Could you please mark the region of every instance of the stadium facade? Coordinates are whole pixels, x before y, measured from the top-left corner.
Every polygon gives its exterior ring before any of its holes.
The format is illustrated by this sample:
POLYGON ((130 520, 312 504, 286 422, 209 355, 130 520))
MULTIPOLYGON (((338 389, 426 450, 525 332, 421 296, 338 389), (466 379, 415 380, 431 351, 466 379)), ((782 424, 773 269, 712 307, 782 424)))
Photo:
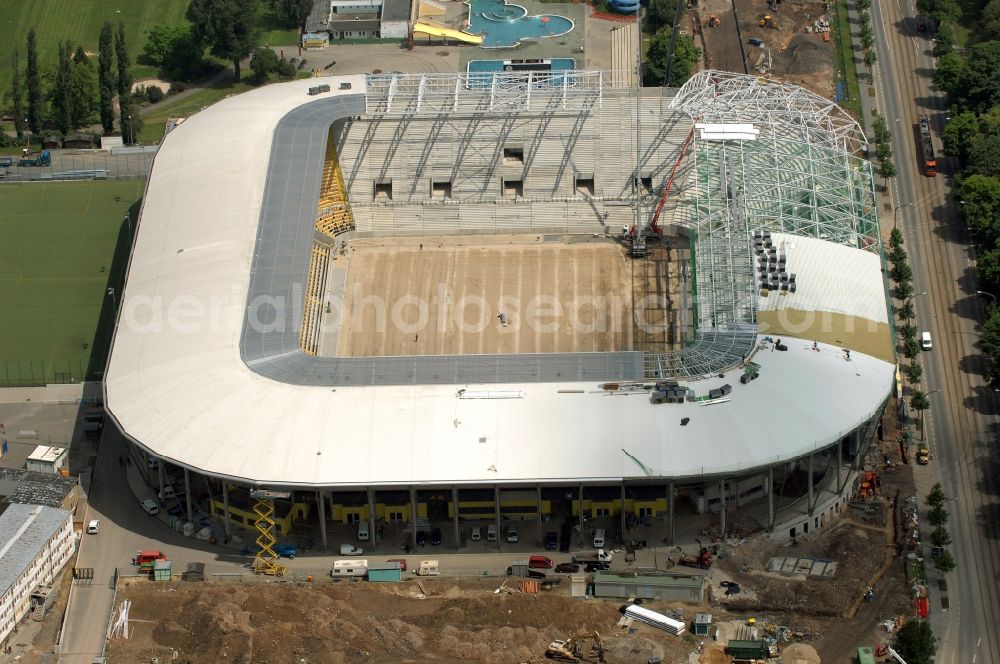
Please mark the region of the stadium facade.
POLYGON ((627 511, 647 498, 672 519, 678 495, 703 511, 726 512, 728 507, 766 498, 765 528, 793 534, 831 520, 851 492, 895 381, 894 350, 870 164, 861 155, 865 140, 857 124, 833 103, 787 84, 727 73, 700 72, 678 91, 610 88, 600 72, 378 75, 328 78, 331 90, 315 90, 316 79, 269 86, 221 102, 193 116, 169 134, 158 152, 144 198, 106 379, 106 407, 137 455, 156 457, 220 485, 227 517, 231 489, 263 487, 316 497, 322 521, 341 514, 335 495, 362 496, 363 519, 385 518, 390 493, 408 518, 422 515, 420 491, 448 492, 457 535, 464 492, 492 494, 499 522, 503 491, 535 492, 540 518, 546 490, 572 496, 572 513, 584 514, 587 491, 627 511), (330 333, 331 261, 359 240, 456 237, 530 236, 558 243, 572 237, 634 241, 656 216, 656 228, 691 252, 681 295, 687 331, 667 347, 568 352, 342 356, 322 350, 330 333), (775 489, 786 483, 800 487, 797 497, 775 489))

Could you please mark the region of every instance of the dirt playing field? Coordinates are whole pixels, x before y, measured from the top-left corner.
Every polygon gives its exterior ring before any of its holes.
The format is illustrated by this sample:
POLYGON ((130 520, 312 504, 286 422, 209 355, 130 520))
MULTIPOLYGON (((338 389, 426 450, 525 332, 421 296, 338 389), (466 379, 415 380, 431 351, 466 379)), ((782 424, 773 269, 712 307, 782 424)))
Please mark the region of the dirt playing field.
POLYGON ((355 356, 439 355, 618 351, 635 349, 656 350, 679 336, 667 331, 671 319, 663 314, 677 298, 676 266, 662 258, 650 269, 627 258, 624 247, 605 239, 577 238, 570 242, 545 236, 476 236, 357 240, 332 261, 330 283, 339 285, 329 299, 343 304, 327 313, 323 326, 326 336, 323 354, 355 356))
MULTIPOLYGON (((396 584, 350 583, 305 584, 155 583, 147 581, 130 583, 118 598, 131 600, 129 639, 113 638, 108 647, 109 662, 171 661, 177 650, 176 662, 205 663, 288 664, 360 662, 377 663, 467 662, 506 664, 544 661, 545 648, 553 639, 598 630, 608 649, 607 661, 617 664, 644 664, 653 656, 676 663, 696 646, 692 637, 677 638, 641 625, 634 635, 613 628, 620 617, 618 602, 574 600, 565 590, 535 594, 494 594, 500 580, 426 580, 396 584)), ((597 662, 596 656, 583 661, 597 662)))

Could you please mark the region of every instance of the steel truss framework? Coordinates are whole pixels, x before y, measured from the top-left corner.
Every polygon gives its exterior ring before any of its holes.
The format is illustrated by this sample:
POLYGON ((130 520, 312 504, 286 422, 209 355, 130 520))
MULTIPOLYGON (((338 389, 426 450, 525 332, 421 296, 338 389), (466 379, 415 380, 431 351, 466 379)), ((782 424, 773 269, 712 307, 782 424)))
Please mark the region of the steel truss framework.
POLYGON ((577 112, 601 106, 604 73, 599 71, 573 71, 566 72, 429 73, 417 74, 374 74, 368 76, 365 100, 366 114, 374 116, 455 113, 577 112))
POLYGON ((858 124, 835 104, 795 86, 726 72, 702 71, 687 82, 670 104, 699 123, 752 124, 761 131, 756 141, 699 141, 697 131, 689 155, 693 163, 683 187, 678 222, 691 228, 696 268, 694 283, 696 343, 678 354, 646 357, 646 372, 652 375, 707 375, 741 362, 756 345, 757 294, 751 248, 752 230, 766 229, 814 237, 869 251, 881 251, 871 164, 857 155, 867 142, 858 124))

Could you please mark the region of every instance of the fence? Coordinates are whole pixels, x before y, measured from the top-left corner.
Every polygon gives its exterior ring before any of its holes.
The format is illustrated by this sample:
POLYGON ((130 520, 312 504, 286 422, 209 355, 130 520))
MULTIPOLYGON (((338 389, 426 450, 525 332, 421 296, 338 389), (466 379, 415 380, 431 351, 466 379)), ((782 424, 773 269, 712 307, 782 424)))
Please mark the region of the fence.
POLYGON ((147 179, 152 163, 154 152, 117 152, 113 154, 99 150, 50 150, 51 164, 46 166, 17 166, 17 156, 14 157, 14 165, 4 168, 5 175, 0 179, 0 183, 16 183, 30 181, 73 180, 94 178, 103 179, 147 179))
POLYGON ((37 387, 49 384, 67 384, 102 380, 106 355, 106 349, 96 352, 89 360, 78 359, 74 360, 0 360, 0 387, 37 387))

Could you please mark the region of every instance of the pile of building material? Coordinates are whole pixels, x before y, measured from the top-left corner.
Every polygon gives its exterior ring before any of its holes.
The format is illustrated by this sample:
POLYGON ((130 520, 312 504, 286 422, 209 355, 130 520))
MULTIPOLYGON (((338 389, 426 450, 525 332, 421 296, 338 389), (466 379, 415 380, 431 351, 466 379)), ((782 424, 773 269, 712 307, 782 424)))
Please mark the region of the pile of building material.
POLYGON ((625 616, 631 618, 636 621, 644 623, 673 635, 678 636, 684 633, 686 629, 685 623, 671 618, 667 616, 636 605, 629 605, 625 611, 625 616))
POLYGON ((786 557, 776 557, 769 559, 767 565, 767 571, 788 576, 800 575, 804 577, 821 578, 831 578, 836 575, 839 563, 821 559, 786 557))

